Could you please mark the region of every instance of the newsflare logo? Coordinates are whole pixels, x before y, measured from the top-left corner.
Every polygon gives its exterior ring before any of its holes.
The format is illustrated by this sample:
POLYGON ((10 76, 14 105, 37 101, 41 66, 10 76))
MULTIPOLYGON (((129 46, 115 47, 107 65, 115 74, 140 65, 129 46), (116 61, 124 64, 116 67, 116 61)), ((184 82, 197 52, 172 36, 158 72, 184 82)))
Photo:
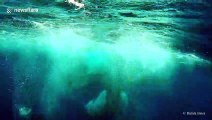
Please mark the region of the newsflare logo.
POLYGON ((36 13, 40 10, 37 8, 33 8, 27 7, 29 8, 7 8, 6 11, 8 14, 15 13, 36 13))

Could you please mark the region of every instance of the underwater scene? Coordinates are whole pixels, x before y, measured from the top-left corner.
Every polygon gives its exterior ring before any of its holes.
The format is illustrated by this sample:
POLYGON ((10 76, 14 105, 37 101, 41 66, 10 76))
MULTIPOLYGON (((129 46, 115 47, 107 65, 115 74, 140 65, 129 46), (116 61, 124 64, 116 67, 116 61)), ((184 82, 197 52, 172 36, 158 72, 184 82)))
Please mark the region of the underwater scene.
POLYGON ((0 0, 0 120, 212 120, 212 2, 208 0, 65 0, 0 0))

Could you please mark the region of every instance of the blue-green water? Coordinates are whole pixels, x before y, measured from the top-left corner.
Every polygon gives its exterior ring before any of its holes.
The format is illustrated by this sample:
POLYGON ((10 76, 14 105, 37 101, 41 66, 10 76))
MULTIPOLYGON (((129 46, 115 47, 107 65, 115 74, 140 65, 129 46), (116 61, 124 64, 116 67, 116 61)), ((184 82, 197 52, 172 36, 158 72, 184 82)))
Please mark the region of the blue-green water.
POLYGON ((212 119, 211 109, 212 111, 212 69, 211 62, 212 58, 211 54, 212 48, 212 10, 210 2, 204 1, 159 2, 135 1, 84 1, 86 7, 75 11, 75 7, 61 1, 46 1, 18 1, 8 2, 4 1, 0 7, 0 92, 0 119, 7 120, 122 120, 193 120, 197 119, 206 120, 212 119), (12 10, 19 8, 37 8, 39 12, 7 13, 8 8, 12 10))

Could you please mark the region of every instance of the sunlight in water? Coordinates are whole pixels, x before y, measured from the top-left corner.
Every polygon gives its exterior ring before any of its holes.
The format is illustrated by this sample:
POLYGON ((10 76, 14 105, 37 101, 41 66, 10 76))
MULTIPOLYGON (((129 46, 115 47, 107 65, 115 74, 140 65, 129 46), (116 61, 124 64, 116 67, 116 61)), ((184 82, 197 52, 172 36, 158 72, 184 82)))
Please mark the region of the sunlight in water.
MULTIPOLYGON (((31 74, 34 70, 33 65, 38 64, 39 60, 36 56, 45 55, 47 59, 47 63, 50 64, 47 74, 44 81, 45 85, 43 92, 43 102, 47 111, 50 112, 58 105, 57 101, 60 95, 69 94, 74 89, 78 89, 94 81, 89 76, 102 75, 100 81, 108 87, 106 88, 119 92, 126 88, 118 88, 120 83, 126 87, 128 83, 143 83, 147 82, 158 85, 163 85, 164 88, 169 88, 172 80, 171 77, 175 71, 176 67, 184 63, 189 63, 188 66, 191 67, 198 63, 204 63, 206 61, 192 54, 187 54, 174 51, 171 47, 163 45, 164 39, 159 39, 156 33, 146 32, 140 32, 136 30, 126 31, 122 31, 117 39, 112 43, 107 43, 93 39, 92 34, 86 33, 85 37, 81 32, 68 28, 60 28, 58 29, 45 29, 41 36, 35 38, 36 40, 31 39, 31 36, 28 36, 24 39, 20 39, 18 35, 12 39, 3 40, 0 45, 0 51, 8 51, 8 56, 11 53, 15 53, 20 55, 16 62, 15 69, 20 69, 27 74, 31 74), (30 64, 32 65, 25 68, 20 68, 21 66, 25 66, 30 64)), ((15 80, 25 82, 21 77, 19 72, 15 72, 15 80)), ((23 109, 21 113, 25 114, 30 111, 23 109)), ((10 37, 16 35, 10 34, 10 37)))

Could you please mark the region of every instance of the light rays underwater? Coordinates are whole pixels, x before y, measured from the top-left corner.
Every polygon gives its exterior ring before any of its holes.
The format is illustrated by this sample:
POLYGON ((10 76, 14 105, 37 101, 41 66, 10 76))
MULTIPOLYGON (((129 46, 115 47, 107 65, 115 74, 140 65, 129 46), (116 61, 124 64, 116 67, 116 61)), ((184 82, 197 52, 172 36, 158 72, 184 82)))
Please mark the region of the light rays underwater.
MULTIPOLYGON (((46 114, 53 114, 60 104, 59 100, 61 96, 71 96, 75 93, 71 91, 79 90, 92 83, 99 83, 103 86, 99 92, 101 97, 101 91, 105 91, 105 97, 97 99, 98 102, 93 103, 92 108, 87 108, 88 112, 93 115, 100 115, 104 113, 102 109, 106 109, 106 101, 116 101, 118 104, 123 98, 117 98, 117 94, 125 94, 125 98, 125 99, 129 99, 127 90, 135 83, 141 87, 149 84, 164 90, 169 95, 173 86, 173 77, 179 67, 185 67, 190 71, 198 65, 210 65, 211 63, 192 54, 181 53, 172 49, 171 47, 163 45, 153 40, 158 39, 154 33, 143 33, 136 31, 132 31, 122 32, 122 35, 113 43, 108 43, 92 40, 92 34, 89 36, 84 36, 83 33, 69 28, 61 28, 59 29, 45 29, 43 36, 39 36, 37 40, 30 40, 30 38, 21 39, 17 37, 10 40, 6 39, 1 42, 1 51, 7 55, 7 59, 11 59, 14 54, 18 55, 14 63, 14 79, 17 85, 16 88, 18 102, 16 104, 24 106, 17 109, 23 110, 23 107, 28 107, 27 109, 31 108, 34 103, 40 101, 46 114), (37 88, 41 93, 36 93, 37 88), (39 94, 40 98, 34 98, 39 94), (95 76, 100 76, 96 78, 95 76)), ((122 106, 129 105, 126 102, 124 105, 120 105, 118 109, 122 109, 122 106)), ((28 114, 24 114, 26 117, 29 113, 28 114)))

